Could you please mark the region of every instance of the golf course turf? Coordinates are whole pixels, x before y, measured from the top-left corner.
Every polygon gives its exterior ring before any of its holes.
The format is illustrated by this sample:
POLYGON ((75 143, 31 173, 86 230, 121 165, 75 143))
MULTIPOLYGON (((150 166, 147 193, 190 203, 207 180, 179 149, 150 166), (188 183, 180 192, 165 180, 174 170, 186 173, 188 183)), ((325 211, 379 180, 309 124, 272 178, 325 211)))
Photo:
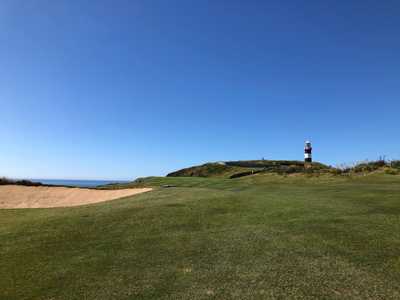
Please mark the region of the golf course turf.
POLYGON ((112 201, 78 207, 43 209, 0 209, 0 300, 42 299, 46 300, 79 299, 400 299, 400 176, 383 174, 350 177, 340 176, 287 176, 260 174, 236 179, 217 178, 153 177, 125 187, 154 187, 151 192, 112 201))

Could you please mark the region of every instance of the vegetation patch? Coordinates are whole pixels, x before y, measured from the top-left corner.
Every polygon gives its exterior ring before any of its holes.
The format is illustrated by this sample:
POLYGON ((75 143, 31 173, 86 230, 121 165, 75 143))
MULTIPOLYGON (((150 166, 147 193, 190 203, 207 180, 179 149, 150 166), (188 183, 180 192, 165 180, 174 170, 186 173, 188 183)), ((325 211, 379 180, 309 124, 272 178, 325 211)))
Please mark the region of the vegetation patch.
POLYGON ((245 167, 228 165, 224 163, 206 163, 206 164, 198 166, 187 168, 173 172, 167 175, 167 177, 228 177, 235 173, 242 172, 248 170, 250 171, 252 169, 245 167))
POLYGON ((236 178, 262 173, 292 174, 295 173, 324 173, 328 172, 333 168, 317 162, 305 165, 304 162, 298 161, 290 161, 284 160, 280 161, 274 160, 251 160, 249 161, 231 161, 216 163, 208 163, 203 165, 187 168, 168 174, 167 177, 215 177, 236 178))
POLYGON ((352 166, 336 167, 328 166, 319 162, 307 163, 300 161, 278 160, 260 160, 238 161, 231 161, 216 163, 208 163, 203 165, 187 168, 168 174, 167 177, 220 177, 233 179, 263 173, 267 173, 283 175, 300 174, 310 176, 314 175, 319 176, 324 174, 328 174, 336 176, 358 175, 376 172, 384 172, 391 175, 395 175, 400 174, 400 161, 387 161, 383 159, 373 161, 369 161, 357 163, 352 166))
POLYGON ((0 185, 12 185, 29 186, 42 186, 42 184, 38 182, 34 182, 27 180, 14 180, 3 177, 1 178, 0 179, 0 185))

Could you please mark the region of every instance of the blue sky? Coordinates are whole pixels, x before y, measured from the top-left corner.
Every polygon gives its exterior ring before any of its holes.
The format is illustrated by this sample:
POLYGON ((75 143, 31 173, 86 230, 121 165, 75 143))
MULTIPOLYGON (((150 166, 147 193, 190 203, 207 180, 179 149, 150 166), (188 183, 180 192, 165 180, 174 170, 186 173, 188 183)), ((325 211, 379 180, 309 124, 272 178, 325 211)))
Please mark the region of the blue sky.
POLYGON ((248 159, 303 159, 303 143, 307 139, 314 141, 314 159, 329 164, 346 163, 385 155, 391 158, 400 158, 399 122, 400 96, 400 1, 263 1, 213 0, 207 1, 141 0, 86 1, 2 0, 0 6, 0 175, 20 178, 131 179, 139 176, 162 175, 179 168, 210 161, 248 159))

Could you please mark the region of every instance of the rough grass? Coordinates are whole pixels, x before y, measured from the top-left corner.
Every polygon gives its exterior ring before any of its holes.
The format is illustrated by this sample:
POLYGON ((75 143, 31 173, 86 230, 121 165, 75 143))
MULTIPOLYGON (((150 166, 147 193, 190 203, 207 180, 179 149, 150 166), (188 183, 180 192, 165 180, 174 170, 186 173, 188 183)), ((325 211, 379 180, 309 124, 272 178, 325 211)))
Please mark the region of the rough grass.
POLYGON ((306 164, 302 161, 278 160, 255 160, 231 161, 216 163, 207 163, 203 165, 195 166, 179 170, 168 174, 167 177, 205 177, 238 178, 260 173, 285 175, 294 174, 300 174, 317 175, 329 174, 337 176, 343 176, 365 174, 382 171, 391 175, 400 175, 400 160, 389 161, 382 159, 374 161, 366 161, 357 163, 351 166, 344 166, 337 168, 317 162, 306 164))
POLYGON ((179 170, 168 174, 167 177, 213 177, 236 178, 262 172, 267 173, 287 174, 298 173, 324 173, 329 172, 332 168, 323 164, 316 162, 306 165, 301 161, 273 160, 247 160, 245 161, 231 161, 216 163, 208 163, 179 170))
POLYGON ((73 208, 0 211, 0 299, 245 299, 400 299, 400 176, 380 174, 355 177, 322 176, 318 177, 265 175, 258 175, 235 179, 213 178, 147 178, 140 185, 160 187, 167 184, 177 186, 172 188, 158 188, 146 194, 94 205, 73 208))
POLYGON ((208 163, 203 165, 191 167, 179 170, 171 173, 166 176, 169 177, 223 177, 227 178, 237 173, 241 172, 250 171, 255 168, 250 168, 238 166, 230 166, 222 164, 216 163, 208 163))

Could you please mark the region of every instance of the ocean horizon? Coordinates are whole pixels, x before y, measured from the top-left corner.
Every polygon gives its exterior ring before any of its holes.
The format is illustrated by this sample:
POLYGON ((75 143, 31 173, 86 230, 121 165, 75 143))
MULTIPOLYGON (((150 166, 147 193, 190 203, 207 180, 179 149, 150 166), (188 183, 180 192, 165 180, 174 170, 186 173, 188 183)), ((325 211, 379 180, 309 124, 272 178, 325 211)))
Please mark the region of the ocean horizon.
POLYGON ((66 186, 87 187, 93 187, 110 184, 121 183, 127 183, 130 181, 124 180, 80 180, 74 179, 76 180, 62 179, 29 179, 30 181, 37 182, 47 185, 59 185, 66 186))

